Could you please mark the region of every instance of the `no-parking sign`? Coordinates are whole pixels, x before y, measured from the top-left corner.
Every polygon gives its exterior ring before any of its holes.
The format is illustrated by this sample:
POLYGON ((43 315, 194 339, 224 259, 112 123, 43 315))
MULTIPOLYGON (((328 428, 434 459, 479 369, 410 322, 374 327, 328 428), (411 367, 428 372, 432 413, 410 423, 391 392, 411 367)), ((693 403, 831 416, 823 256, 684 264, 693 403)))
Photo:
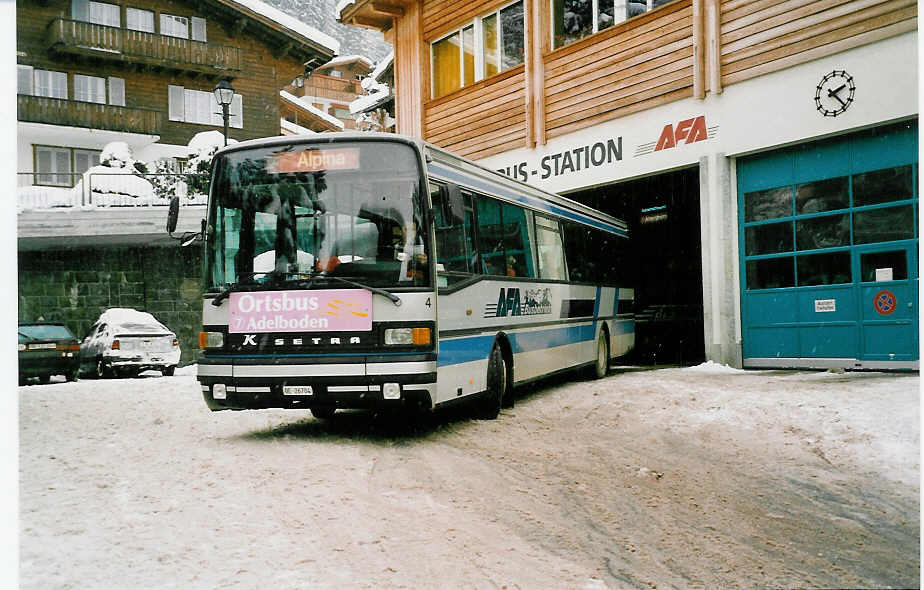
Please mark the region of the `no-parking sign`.
POLYGON ((893 293, 887 290, 884 290, 877 293, 874 298, 874 306, 877 312, 881 315, 889 315, 894 312, 897 307, 897 298, 893 293))

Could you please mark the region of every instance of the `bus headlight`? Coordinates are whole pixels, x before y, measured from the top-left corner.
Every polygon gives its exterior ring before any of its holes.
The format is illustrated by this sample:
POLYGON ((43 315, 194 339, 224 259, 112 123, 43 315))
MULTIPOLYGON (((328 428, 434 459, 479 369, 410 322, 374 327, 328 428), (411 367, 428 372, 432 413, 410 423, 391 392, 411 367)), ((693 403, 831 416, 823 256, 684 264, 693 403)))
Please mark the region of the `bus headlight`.
POLYGON ((199 339, 199 344, 201 350, 223 348, 224 344, 224 335, 220 332, 200 332, 199 339))
POLYGON ((404 345, 425 346, 431 344, 431 332, 430 328, 391 328, 384 331, 384 340, 386 345, 404 345))

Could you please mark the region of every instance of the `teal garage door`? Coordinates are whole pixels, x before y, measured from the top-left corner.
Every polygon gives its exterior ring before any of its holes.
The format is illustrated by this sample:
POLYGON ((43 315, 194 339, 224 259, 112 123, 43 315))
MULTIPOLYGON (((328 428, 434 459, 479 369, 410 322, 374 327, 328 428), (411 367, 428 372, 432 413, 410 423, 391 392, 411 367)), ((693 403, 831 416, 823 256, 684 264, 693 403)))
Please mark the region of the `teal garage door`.
POLYGON ((738 160, 737 164, 742 290, 742 345, 745 366, 783 367, 918 368, 918 165, 917 120, 738 160))

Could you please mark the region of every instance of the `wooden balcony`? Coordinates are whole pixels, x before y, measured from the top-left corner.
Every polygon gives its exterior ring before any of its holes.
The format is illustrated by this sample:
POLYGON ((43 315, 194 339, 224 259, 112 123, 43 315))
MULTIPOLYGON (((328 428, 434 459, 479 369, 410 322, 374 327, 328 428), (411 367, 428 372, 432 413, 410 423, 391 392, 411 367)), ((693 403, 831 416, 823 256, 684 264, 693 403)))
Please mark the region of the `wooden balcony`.
POLYGON ((47 31, 47 41, 52 51, 95 57, 107 60, 202 74, 233 77, 241 70, 240 48, 196 41, 56 17, 49 25, 47 31))
POLYGON ((160 133, 165 114, 157 110, 126 107, 37 96, 17 95, 17 120, 24 122, 31 122, 152 135, 160 133))

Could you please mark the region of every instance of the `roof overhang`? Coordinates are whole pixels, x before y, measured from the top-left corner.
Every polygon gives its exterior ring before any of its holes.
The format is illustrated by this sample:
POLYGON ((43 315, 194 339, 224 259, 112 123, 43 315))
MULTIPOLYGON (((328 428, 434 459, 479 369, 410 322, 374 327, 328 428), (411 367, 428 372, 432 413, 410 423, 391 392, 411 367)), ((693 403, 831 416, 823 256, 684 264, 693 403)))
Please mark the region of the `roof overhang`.
POLYGON ((309 37, 255 10, 243 3, 232 0, 204 0, 216 7, 230 20, 236 24, 231 28, 238 29, 242 32, 253 26, 249 23, 254 23, 261 34, 259 38, 274 48, 274 54, 277 58, 285 55, 289 55, 298 60, 304 62, 314 59, 323 62, 330 61, 339 51, 339 45, 336 40, 332 40, 336 47, 330 47, 321 40, 309 37))
POLYGON ((392 28, 394 20, 403 16, 407 7, 411 5, 412 0, 357 0, 343 7, 338 16, 338 20, 344 24, 374 29, 384 32, 392 28))

